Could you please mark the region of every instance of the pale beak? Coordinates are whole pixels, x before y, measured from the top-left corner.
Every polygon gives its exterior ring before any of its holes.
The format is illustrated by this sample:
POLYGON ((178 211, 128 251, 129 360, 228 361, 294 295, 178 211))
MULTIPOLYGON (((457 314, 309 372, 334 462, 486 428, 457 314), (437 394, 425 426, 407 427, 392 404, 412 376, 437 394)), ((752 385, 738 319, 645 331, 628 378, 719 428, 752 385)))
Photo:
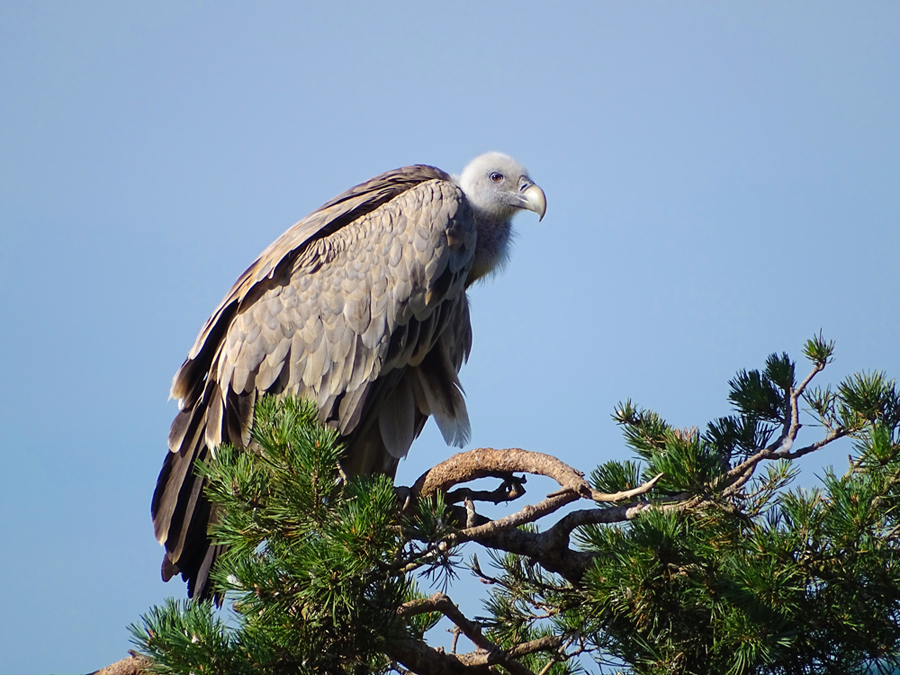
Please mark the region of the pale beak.
POLYGON ((541 188, 529 180, 520 187, 520 195, 522 202, 522 208, 532 211, 539 215, 539 220, 542 220, 546 212, 546 198, 545 194, 541 188))

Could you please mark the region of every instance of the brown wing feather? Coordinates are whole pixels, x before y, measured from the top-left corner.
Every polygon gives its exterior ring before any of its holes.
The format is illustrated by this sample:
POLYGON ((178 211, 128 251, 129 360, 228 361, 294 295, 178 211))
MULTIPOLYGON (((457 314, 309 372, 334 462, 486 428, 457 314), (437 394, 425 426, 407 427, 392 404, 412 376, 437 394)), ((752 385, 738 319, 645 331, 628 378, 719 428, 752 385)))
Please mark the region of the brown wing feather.
POLYGON ((391 475, 432 412, 449 442, 461 443, 468 435, 468 421, 456 373, 472 344, 464 286, 475 249, 475 226, 463 195, 444 173, 432 167, 418 166, 386 173, 339 196, 280 236, 241 276, 203 328, 188 357, 173 380, 172 393, 182 408, 172 425, 169 454, 160 475, 152 506, 157 537, 167 548, 164 576, 182 572, 192 596, 208 595, 208 572, 220 548, 210 546, 205 532, 214 516, 193 472, 194 461, 225 441, 246 446, 253 406, 261 393, 292 393, 316 400, 321 420, 338 427, 348 446, 345 468, 352 473, 379 472, 391 475))

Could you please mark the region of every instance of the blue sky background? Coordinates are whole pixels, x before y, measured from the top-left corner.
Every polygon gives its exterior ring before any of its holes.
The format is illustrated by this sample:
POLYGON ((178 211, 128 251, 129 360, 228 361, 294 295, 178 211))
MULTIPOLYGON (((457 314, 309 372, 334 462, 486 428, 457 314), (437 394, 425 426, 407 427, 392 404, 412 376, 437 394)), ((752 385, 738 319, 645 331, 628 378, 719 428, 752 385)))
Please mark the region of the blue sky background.
MULTIPOLYGON (((482 151, 500 149, 523 161, 549 197, 546 220, 521 215, 516 251, 506 274, 472 291, 475 350, 464 372, 475 446, 520 447, 553 453, 581 469, 629 455, 608 415, 627 396, 685 427, 728 413, 727 381, 738 368, 758 367, 772 350, 799 356, 803 341, 820 330, 839 347, 828 380, 865 368, 900 374, 898 310, 900 227, 900 5, 891 2, 621 3, 518 3, 233 3, 5 2, 0 5, 0 333, 5 381, 0 391, 0 565, 5 609, 0 615, 0 673, 83 674, 121 658, 129 646, 126 625, 168 595, 183 596, 184 585, 159 581, 161 552, 152 535, 149 504, 176 404, 167 400, 169 383, 204 321, 238 275, 281 231, 335 194, 382 171, 411 163, 430 163, 455 173, 482 151)), ((431 424, 397 475, 404 484, 451 453, 431 424)), ((810 483, 825 464, 846 462, 847 445, 800 462, 810 483)))

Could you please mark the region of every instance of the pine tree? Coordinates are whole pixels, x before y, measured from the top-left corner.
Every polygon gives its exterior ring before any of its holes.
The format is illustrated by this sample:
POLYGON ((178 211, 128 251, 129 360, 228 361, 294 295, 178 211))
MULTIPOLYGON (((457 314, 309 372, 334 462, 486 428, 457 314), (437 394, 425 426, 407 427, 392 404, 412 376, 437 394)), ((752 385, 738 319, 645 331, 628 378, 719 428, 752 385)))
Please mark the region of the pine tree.
POLYGON ((154 672, 177 674, 385 673, 390 672, 556 674, 578 672, 785 674, 893 672, 900 660, 900 560, 898 556, 900 473, 900 393, 882 373, 855 374, 834 387, 812 388, 812 382, 831 360, 835 346, 818 336, 804 346, 812 371, 798 383, 795 363, 785 354, 769 356, 762 370, 740 371, 729 384, 734 414, 698 428, 675 429, 656 413, 625 401, 613 413, 635 458, 597 466, 588 477, 548 455, 518 450, 473 450, 432 468, 410 488, 396 488, 383 476, 347 478, 340 469, 341 444, 334 431, 317 423, 313 405, 292 398, 265 399, 257 406, 251 452, 219 447, 214 461, 200 467, 221 516, 212 536, 228 547, 213 576, 230 612, 223 616, 209 603, 171 601, 148 612, 132 630, 138 650, 151 660, 154 672), (798 472, 793 461, 845 436, 853 440, 849 467, 841 475, 829 469, 816 489, 793 488, 798 472), (477 512, 477 503, 515 501, 524 495, 523 472, 546 475, 559 482, 560 490, 508 517, 491 520, 477 512), (472 573, 485 584, 484 617, 467 617, 446 593, 457 574, 472 573), (449 651, 428 645, 440 618, 450 619, 457 637, 449 651), (799 446, 802 411, 814 417, 817 439, 799 446), (485 476, 501 481, 494 491, 479 491, 458 485, 485 476), (436 580, 445 590, 426 595, 436 580))

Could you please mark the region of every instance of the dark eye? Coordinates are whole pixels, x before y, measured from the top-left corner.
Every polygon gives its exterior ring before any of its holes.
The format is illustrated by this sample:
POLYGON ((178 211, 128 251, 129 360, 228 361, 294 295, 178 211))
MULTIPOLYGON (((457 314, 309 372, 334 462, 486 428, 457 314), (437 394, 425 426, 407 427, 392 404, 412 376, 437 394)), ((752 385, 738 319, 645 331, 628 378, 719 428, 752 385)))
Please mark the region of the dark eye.
POLYGON ((490 174, 490 178, 492 182, 497 183, 501 182, 503 179, 503 175, 497 172, 494 172, 490 174))

